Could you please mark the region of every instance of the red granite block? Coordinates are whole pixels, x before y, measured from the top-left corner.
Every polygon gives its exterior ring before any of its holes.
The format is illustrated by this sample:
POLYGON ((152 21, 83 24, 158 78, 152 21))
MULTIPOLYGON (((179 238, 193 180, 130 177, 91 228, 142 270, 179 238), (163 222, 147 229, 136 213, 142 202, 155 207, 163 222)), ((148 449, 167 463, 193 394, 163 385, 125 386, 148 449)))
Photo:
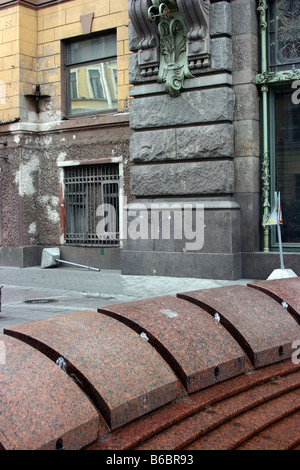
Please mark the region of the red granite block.
POLYGON ((80 388, 75 384, 73 380, 54 363, 38 351, 26 344, 6 335, 0 335, 1 356, 0 371, 0 449, 13 450, 35 450, 42 449, 53 450, 57 448, 72 449, 79 449, 107 433, 108 429, 98 412, 80 388))
POLYGON ((176 399, 182 392, 182 388, 176 376, 151 345, 135 332, 116 320, 92 311, 83 311, 4 329, 6 334, 12 335, 29 343, 55 361, 59 362, 69 375, 73 377, 80 384, 104 417, 109 425, 113 429, 133 420, 146 413, 176 399))
POLYGON ((238 342, 246 352, 254 367, 259 367, 289 358, 293 353, 292 343, 300 337, 300 327, 291 315, 275 300, 258 290, 243 286, 233 286, 182 293, 178 294, 178 297, 188 300, 202 307, 212 315, 219 314, 221 322, 238 342))
POLYGON ((245 372, 245 357, 244 353, 238 344, 231 336, 222 325, 201 308, 187 301, 171 296, 163 296, 150 299, 119 304, 101 308, 98 311, 117 319, 135 330, 140 334, 145 333, 151 343, 170 365, 189 393, 195 392, 200 389, 245 372))
POLYGON ((259 281, 247 284, 248 286, 259 290, 270 296, 280 303, 283 303, 287 309, 300 325, 300 277, 296 277, 294 278, 278 279, 263 281, 259 281))

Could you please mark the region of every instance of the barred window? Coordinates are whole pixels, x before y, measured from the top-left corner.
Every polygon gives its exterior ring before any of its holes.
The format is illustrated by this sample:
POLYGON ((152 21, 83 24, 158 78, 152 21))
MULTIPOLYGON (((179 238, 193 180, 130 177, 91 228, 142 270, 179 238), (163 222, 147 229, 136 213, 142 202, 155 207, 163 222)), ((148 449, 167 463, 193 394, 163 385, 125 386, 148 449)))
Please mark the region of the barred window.
POLYGON ((65 220, 66 244, 89 245, 115 245, 119 244, 119 164, 104 164, 102 165, 81 165, 73 167, 66 167, 64 176, 65 192, 65 220), (100 212, 105 220, 105 232, 100 233, 97 229, 99 222, 100 212), (105 213, 105 208, 109 206, 111 209, 109 213, 105 213), (103 210, 99 212, 101 206, 103 210))

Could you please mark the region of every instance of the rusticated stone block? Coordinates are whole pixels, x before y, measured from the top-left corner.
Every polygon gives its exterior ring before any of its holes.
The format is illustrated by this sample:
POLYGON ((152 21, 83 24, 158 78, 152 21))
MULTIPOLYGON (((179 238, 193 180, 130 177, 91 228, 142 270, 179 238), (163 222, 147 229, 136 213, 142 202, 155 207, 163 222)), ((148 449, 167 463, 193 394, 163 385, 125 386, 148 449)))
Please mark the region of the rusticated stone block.
POLYGON ((254 367, 260 367, 286 359, 291 357, 293 352, 292 344, 300 335, 300 328, 298 324, 286 310, 272 298, 257 290, 242 286, 236 286, 224 287, 199 291, 180 293, 178 297, 188 300, 200 306, 213 315, 217 312, 220 317, 221 322, 245 350, 254 367))
POLYGON ((227 35, 231 36, 232 32, 232 20, 231 5, 223 0, 222 2, 216 3, 211 5, 210 16, 210 35, 213 36, 223 35, 227 35))
POLYGON ((211 67, 210 71, 214 72, 219 71, 223 71, 225 70, 231 72, 233 67, 232 54, 232 49, 233 47, 231 38, 223 37, 211 39, 211 67))
POLYGON ((131 161, 136 162, 151 162, 171 160, 185 160, 209 158, 228 158, 233 157, 234 151, 234 133, 233 126, 229 124, 214 125, 169 129, 164 129, 153 131, 146 131, 132 134, 130 144, 131 161))
POLYGON ((132 129, 139 129, 163 127, 179 125, 193 124, 223 121, 233 121, 234 111, 234 95, 233 90, 227 87, 221 87, 219 88, 207 89, 185 92, 175 99, 167 95, 154 96, 141 98, 132 100, 131 104, 130 123, 132 129))
POLYGON ((0 335, 1 356, 0 365, 0 449, 13 450, 54 450, 59 447, 68 450, 79 450, 84 446, 91 443, 108 432, 108 427, 88 398, 72 379, 47 357, 28 345, 14 338, 4 335, 0 335))
POLYGON ((205 161, 201 162, 172 163, 168 164, 153 164, 131 167, 131 194, 138 196, 174 196, 212 194, 227 194, 233 192, 234 182, 234 169, 232 161, 205 161))
POLYGON ((140 334, 145 333, 151 343, 169 364, 180 379, 187 391, 191 393, 233 376, 243 373, 245 369, 245 357, 241 348, 222 325, 201 308, 189 302, 172 296, 163 296, 150 299, 120 304, 102 308, 97 311, 117 319, 132 328, 140 334))
POLYGON ((232 10, 232 16, 233 34, 236 35, 254 34, 257 35, 259 34, 258 25, 257 4, 257 0, 236 0, 231 2, 232 10))
POLYGON ((288 310, 298 323, 300 323, 300 277, 293 277, 295 278, 278 279, 263 281, 259 281, 247 284, 248 286, 259 290, 270 296, 280 303, 283 303, 284 307, 288 310))
POLYGON ((81 386, 102 414, 109 426, 113 429, 133 420, 144 414, 177 398, 181 392, 178 380, 169 367, 150 344, 124 325, 116 320, 92 311, 82 311, 34 322, 5 329, 5 333, 16 337, 31 344, 55 361, 63 366, 67 373, 73 377, 81 386))
POLYGON ((211 125, 195 127, 179 128, 176 131, 176 138, 177 158, 181 159, 216 158, 229 158, 234 156, 234 129, 232 125, 228 124, 217 124, 215 125, 211 125))
POLYGON ((130 141, 130 160, 134 162, 146 162, 170 160, 176 159, 176 129, 162 129, 164 130, 146 131, 132 134, 130 141))
POLYGON ((259 122, 252 120, 246 120, 242 121, 235 121, 235 156, 239 157, 244 156, 248 156, 252 157, 255 156, 259 156, 260 150, 260 146, 259 139, 256 138, 259 134, 259 122))

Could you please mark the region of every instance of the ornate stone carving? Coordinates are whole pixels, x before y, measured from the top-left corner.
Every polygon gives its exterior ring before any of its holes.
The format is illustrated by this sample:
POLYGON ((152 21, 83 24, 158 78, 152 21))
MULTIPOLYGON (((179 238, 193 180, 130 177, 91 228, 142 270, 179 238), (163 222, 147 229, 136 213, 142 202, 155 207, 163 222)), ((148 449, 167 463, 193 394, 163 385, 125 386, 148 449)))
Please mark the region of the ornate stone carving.
POLYGON ((187 36, 188 40, 187 45, 187 52, 190 70, 198 69, 202 67, 210 65, 210 46, 209 23, 210 0, 177 0, 178 7, 187 29, 187 36))
POLYGON ((184 85, 184 79, 192 77, 202 67, 209 66, 210 41, 209 30, 209 12, 210 0, 133 0, 129 0, 129 15, 138 38, 138 58, 141 76, 150 76, 157 75, 158 81, 166 83, 166 91, 173 97, 178 96, 184 85))
POLYGON ((158 26, 160 41, 160 65, 158 79, 159 82, 165 82, 165 90, 173 97, 178 96, 184 85, 184 78, 192 78, 192 75, 189 70, 186 52, 186 36, 185 27, 181 19, 172 16, 170 19, 161 20, 158 26))
POLYGON ((136 33, 138 42, 138 60, 140 68, 140 72, 142 76, 152 76, 158 75, 159 63, 159 42, 157 24, 148 20, 148 11, 151 6, 151 0, 129 0, 129 16, 136 33))
POLYGON ((300 69, 292 69, 290 70, 274 72, 265 72, 256 76, 256 83, 259 84, 266 84, 275 83, 288 82, 300 79, 300 69))

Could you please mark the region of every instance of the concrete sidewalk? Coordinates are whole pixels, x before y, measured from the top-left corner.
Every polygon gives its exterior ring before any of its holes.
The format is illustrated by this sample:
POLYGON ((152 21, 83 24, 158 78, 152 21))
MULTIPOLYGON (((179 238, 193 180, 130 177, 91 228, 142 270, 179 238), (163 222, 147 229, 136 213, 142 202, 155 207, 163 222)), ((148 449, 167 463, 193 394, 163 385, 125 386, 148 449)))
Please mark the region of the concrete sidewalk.
POLYGON ((99 307, 146 298, 150 298, 165 295, 175 295, 180 292, 218 287, 236 284, 245 285, 252 280, 243 279, 235 281, 230 281, 150 276, 134 276, 122 275, 119 271, 103 270, 98 272, 75 268, 63 267, 44 269, 37 267, 23 269, 7 267, 0 267, 0 287, 3 286, 2 293, 2 306, 0 314, 0 333, 3 333, 3 328, 17 324, 21 324, 41 319, 87 309, 96 311, 99 307))

